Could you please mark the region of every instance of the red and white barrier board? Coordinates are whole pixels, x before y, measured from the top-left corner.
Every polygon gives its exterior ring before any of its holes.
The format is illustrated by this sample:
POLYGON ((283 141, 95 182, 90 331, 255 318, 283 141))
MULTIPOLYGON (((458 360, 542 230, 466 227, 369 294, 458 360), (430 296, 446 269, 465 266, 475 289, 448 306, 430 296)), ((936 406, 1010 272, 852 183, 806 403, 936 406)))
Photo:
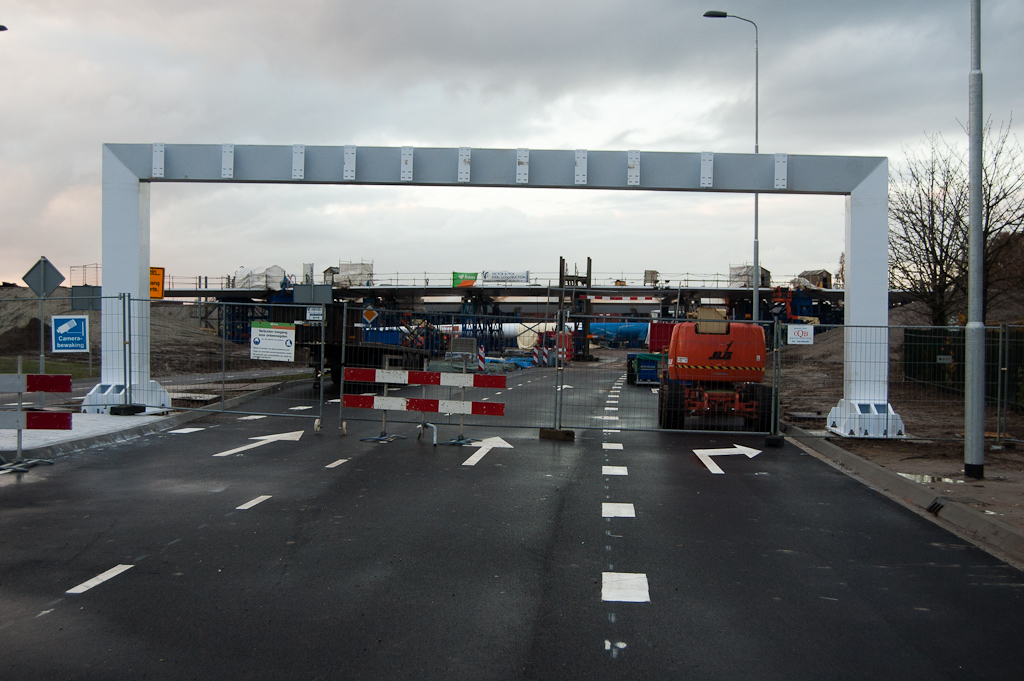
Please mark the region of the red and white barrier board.
POLYGON ((31 430, 41 429, 54 430, 72 430, 72 413, 63 412, 0 411, 0 429, 31 430))
POLYGON ((343 395, 342 407, 395 411, 409 411, 418 412, 484 415, 504 416, 504 403, 474 402, 417 398, 388 397, 371 395, 343 395))
POLYGON ((464 387, 495 388, 506 388, 506 375, 461 374, 457 373, 351 368, 345 368, 344 375, 344 381, 375 383, 385 383, 395 385, 430 385, 464 387))
POLYGON ((602 295, 582 294, 578 297, 582 299, 598 301, 618 301, 641 302, 648 302, 652 303, 657 302, 661 302, 660 298, 652 296, 616 296, 602 295))
POLYGON ((47 392, 68 393, 72 391, 71 375, 3 374, 0 378, 0 393, 37 392, 47 392))
MULTIPOLYGON (((57 412, 9 410, 0 412, 0 429, 29 430, 41 429, 56 430, 72 430, 72 414, 67 412, 57 412)), ((9 374, 0 375, 0 393, 49 392, 68 393, 72 391, 71 375, 9 374)))

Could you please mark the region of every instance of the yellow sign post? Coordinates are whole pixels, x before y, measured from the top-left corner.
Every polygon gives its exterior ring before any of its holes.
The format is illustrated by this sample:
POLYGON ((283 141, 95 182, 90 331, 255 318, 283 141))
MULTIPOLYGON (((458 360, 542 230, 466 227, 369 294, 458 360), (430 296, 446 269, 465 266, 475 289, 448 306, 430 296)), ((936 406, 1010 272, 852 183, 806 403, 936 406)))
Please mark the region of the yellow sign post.
POLYGON ((150 299, 164 299, 165 271, 163 267, 150 267, 150 299))

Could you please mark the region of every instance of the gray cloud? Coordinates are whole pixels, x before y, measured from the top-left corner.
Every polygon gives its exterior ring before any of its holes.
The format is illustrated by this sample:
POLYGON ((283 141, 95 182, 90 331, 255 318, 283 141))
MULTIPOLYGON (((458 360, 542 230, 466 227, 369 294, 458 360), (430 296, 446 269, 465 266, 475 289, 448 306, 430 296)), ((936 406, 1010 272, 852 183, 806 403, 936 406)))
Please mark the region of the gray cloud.
MULTIPOLYGON (((6 3, 0 21, 12 29, 0 36, 0 123, 0 199, 3 203, 0 279, 15 280, 43 253, 63 269, 100 260, 100 146, 106 142, 157 142, 629 148, 698 151, 750 151, 753 143, 753 30, 742 21, 701 19, 704 9, 722 9, 756 20, 760 27, 761 151, 900 156, 900 143, 915 143, 927 132, 961 137, 967 102, 968 4, 958 0, 836 3, 800 1, 698 3, 685 0, 490 3, 455 0, 429 2, 255 1, 25 0, 6 3)), ((175 275, 221 274, 241 265, 276 262, 291 270, 312 259, 374 259, 380 269, 408 271, 510 267, 553 271, 559 253, 610 270, 719 271, 749 258, 750 198, 713 196, 486 193, 360 188, 161 187, 154 190, 154 255, 175 275), (658 251, 622 246, 637 231, 664 241, 658 251)), ((842 247, 842 207, 826 199, 772 203, 762 211, 764 264, 778 274, 834 266, 842 247)), ((985 111, 1006 121, 1022 102, 1024 0, 984 2, 985 111)))

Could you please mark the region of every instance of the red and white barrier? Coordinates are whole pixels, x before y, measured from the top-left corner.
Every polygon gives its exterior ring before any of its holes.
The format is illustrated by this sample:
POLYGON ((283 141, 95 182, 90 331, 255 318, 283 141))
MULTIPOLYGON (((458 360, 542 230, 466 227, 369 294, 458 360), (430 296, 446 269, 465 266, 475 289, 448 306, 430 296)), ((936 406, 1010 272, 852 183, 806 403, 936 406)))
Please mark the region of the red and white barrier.
POLYGON ((485 371, 486 360, 485 357, 485 349, 483 346, 479 346, 478 355, 478 371, 483 372, 485 371))
POLYGON ((581 294, 578 299, 584 300, 605 301, 619 301, 642 302, 648 302, 650 303, 661 302, 660 298, 652 296, 613 296, 603 295, 581 294))
POLYGON ((432 385, 461 387, 506 388, 506 375, 461 374, 457 373, 374 369, 354 368, 345 368, 344 373, 344 381, 375 383, 384 383, 396 385, 432 385))
POLYGON ((538 346, 533 347, 533 366, 540 366, 540 350, 538 346))
POLYGON ((39 392, 47 392, 68 393, 72 391, 71 375, 5 374, 0 376, 0 393, 39 392))
POLYGON ((465 414, 503 416, 505 404, 501 403, 483 402, 467 402, 455 400, 445 400, 418 398, 389 397, 370 395, 344 395, 342 399, 342 407, 395 411, 410 411, 415 412, 465 414))
MULTIPOLYGON (((62 412, 24 411, 20 410, 0 411, 0 429, 27 430, 43 429, 54 430, 72 430, 72 413, 62 412)), ((0 393, 48 392, 53 393, 70 393, 72 389, 71 375, 19 374, 0 374, 0 393)))
POLYGON ((72 430, 72 414, 67 412, 6 411, 0 411, 0 429, 27 430, 45 429, 50 430, 72 430))

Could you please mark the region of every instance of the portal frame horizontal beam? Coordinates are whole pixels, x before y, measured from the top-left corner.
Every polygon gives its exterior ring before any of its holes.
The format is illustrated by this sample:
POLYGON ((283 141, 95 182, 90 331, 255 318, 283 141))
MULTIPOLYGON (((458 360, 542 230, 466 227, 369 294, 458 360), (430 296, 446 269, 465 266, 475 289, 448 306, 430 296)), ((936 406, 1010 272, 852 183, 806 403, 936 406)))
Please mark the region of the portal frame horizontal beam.
POLYGON ((701 186, 702 154, 698 152, 586 151, 586 184, 577 184, 576 163, 579 150, 529 150, 529 179, 516 182, 521 149, 470 148, 471 168, 468 181, 460 178, 460 148, 413 147, 414 166, 411 181, 401 179, 403 147, 355 147, 354 179, 346 179, 346 148, 351 154, 353 146, 305 146, 302 178, 297 180, 293 165, 295 145, 233 145, 233 173, 225 178, 223 145, 173 144, 108 144, 104 147, 143 182, 395 185, 509 187, 643 191, 696 191, 741 193, 849 195, 887 159, 874 157, 787 155, 787 176, 784 188, 777 186, 777 154, 714 153, 713 185, 701 186), (639 157, 639 182, 630 183, 630 154, 639 157), (154 174, 154 153, 161 155, 161 173, 154 174))

